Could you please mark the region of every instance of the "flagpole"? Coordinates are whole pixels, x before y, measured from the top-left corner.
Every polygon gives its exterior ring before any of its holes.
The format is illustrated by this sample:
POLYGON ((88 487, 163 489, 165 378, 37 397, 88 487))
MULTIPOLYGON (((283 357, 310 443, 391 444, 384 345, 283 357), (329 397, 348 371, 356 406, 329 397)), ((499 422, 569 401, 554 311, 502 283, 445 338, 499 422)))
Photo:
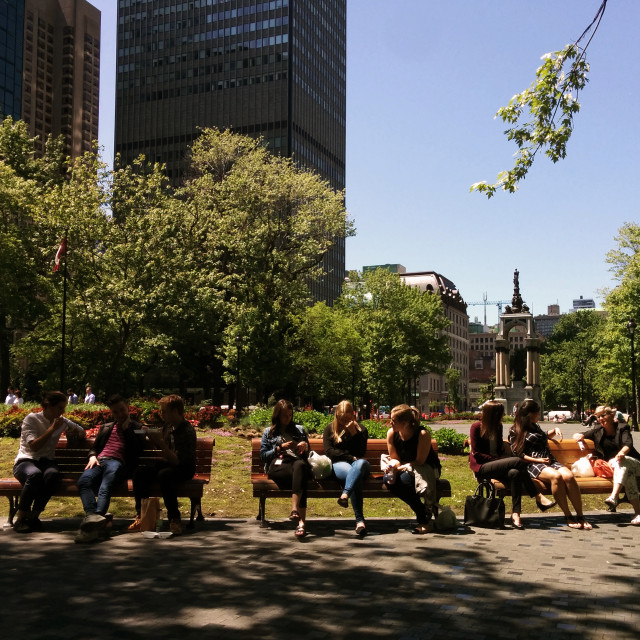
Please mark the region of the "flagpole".
POLYGON ((61 352, 60 388, 60 389, 65 394, 65 354, 66 332, 66 310, 67 288, 67 239, 68 229, 65 229, 63 259, 64 257, 63 278, 63 296, 62 319, 61 352))

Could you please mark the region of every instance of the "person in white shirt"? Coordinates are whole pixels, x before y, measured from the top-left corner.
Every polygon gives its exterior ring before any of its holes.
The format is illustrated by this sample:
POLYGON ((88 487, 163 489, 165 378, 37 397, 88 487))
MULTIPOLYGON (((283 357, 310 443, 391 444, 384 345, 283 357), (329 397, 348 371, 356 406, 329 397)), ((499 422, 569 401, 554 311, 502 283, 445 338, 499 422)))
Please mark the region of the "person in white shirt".
POLYGON ((90 386, 87 386, 86 389, 84 401, 85 404, 95 404, 95 393, 94 395, 90 386))
POLYGON ((55 490, 59 479, 59 471, 55 459, 55 452, 58 441, 63 433, 75 432, 84 437, 84 429, 67 418, 62 417, 67 405, 67 397, 60 391, 45 392, 42 403, 43 411, 31 413, 24 418, 21 427, 20 447, 13 468, 14 477, 22 484, 22 490, 18 502, 18 509, 13 527, 16 532, 26 533, 43 528, 38 516, 44 509, 55 490))
POLYGON ((7 390, 7 395, 5 399, 5 405, 13 405, 15 400, 15 396, 12 388, 10 386, 7 390))
POLYGON ((13 406, 19 406, 23 404, 24 403, 24 399, 22 397, 21 391, 16 389, 15 394, 15 398, 13 402, 13 406))

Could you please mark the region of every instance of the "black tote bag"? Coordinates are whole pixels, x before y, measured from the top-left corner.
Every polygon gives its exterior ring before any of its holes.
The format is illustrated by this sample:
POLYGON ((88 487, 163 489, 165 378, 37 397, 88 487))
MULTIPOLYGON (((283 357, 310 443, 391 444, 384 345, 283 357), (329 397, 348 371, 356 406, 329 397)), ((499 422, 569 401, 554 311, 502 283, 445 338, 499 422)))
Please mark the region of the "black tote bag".
POLYGON ((495 486, 488 480, 484 480, 479 483, 474 494, 466 497, 464 515, 464 524, 470 526, 494 528, 501 528, 504 526, 505 514, 505 507, 503 499, 495 496, 495 486))

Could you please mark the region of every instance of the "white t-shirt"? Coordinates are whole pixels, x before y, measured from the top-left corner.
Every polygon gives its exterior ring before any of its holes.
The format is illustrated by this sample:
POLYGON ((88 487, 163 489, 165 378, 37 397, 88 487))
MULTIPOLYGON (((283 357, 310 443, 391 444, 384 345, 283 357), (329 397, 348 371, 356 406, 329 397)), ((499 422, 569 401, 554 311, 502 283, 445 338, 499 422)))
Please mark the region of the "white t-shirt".
POLYGON ((67 418, 63 418, 65 424, 56 430, 40 449, 36 451, 32 450, 31 446, 31 442, 45 433, 49 427, 51 423, 41 412, 28 414, 24 419, 21 426, 20 447, 15 462, 25 459, 29 459, 38 460, 42 458, 54 459, 56 446, 63 432, 70 431, 76 431, 84 434, 84 429, 67 418))
POLYGON ((91 393, 85 396, 84 401, 85 404, 94 404, 95 402, 95 394, 91 393))
POLYGON ((24 403, 24 399, 21 397, 16 397, 13 403, 14 406, 18 406, 23 404, 24 403))
POLYGON ((15 395, 13 394, 9 394, 6 396, 5 403, 7 405, 13 405, 15 400, 15 395))

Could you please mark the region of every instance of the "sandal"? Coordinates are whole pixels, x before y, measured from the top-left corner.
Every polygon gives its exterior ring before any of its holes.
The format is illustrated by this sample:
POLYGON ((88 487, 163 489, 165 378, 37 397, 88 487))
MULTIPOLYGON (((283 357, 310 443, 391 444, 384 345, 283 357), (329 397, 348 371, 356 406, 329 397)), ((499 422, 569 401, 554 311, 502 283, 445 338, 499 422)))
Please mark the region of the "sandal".
POLYGON ((292 510, 289 516, 289 520, 292 521, 296 521, 300 520, 300 516, 297 510, 292 510))
POLYGON ((360 537, 363 537, 367 535, 367 530, 365 525, 363 522, 359 522, 356 526, 355 530, 355 534, 360 537))
POLYGON ((512 527, 517 530, 524 530, 524 526, 520 520, 518 520, 517 524, 512 515, 512 527))
POLYGON ((590 530, 592 529, 592 525, 587 521, 586 520, 584 516, 576 516, 576 520, 578 524, 579 524, 581 529, 586 530, 590 530))
POLYGON ((306 535, 306 531, 305 526, 303 523, 299 523, 295 531, 295 534, 296 538, 302 538, 306 535))
POLYGON ((427 525, 419 525, 412 530, 412 534, 417 535, 423 535, 427 533, 428 533, 428 529, 427 525))
POLYGON ((579 529, 583 528, 579 521, 575 518, 572 516, 570 517, 565 517, 566 521, 568 527, 574 529, 579 529))
POLYGON ((614 513, 616 512, 617 507, 619 503, 619 501, 618 497, 609 497, 604 500, 604 501, 608 511, 614 513))

